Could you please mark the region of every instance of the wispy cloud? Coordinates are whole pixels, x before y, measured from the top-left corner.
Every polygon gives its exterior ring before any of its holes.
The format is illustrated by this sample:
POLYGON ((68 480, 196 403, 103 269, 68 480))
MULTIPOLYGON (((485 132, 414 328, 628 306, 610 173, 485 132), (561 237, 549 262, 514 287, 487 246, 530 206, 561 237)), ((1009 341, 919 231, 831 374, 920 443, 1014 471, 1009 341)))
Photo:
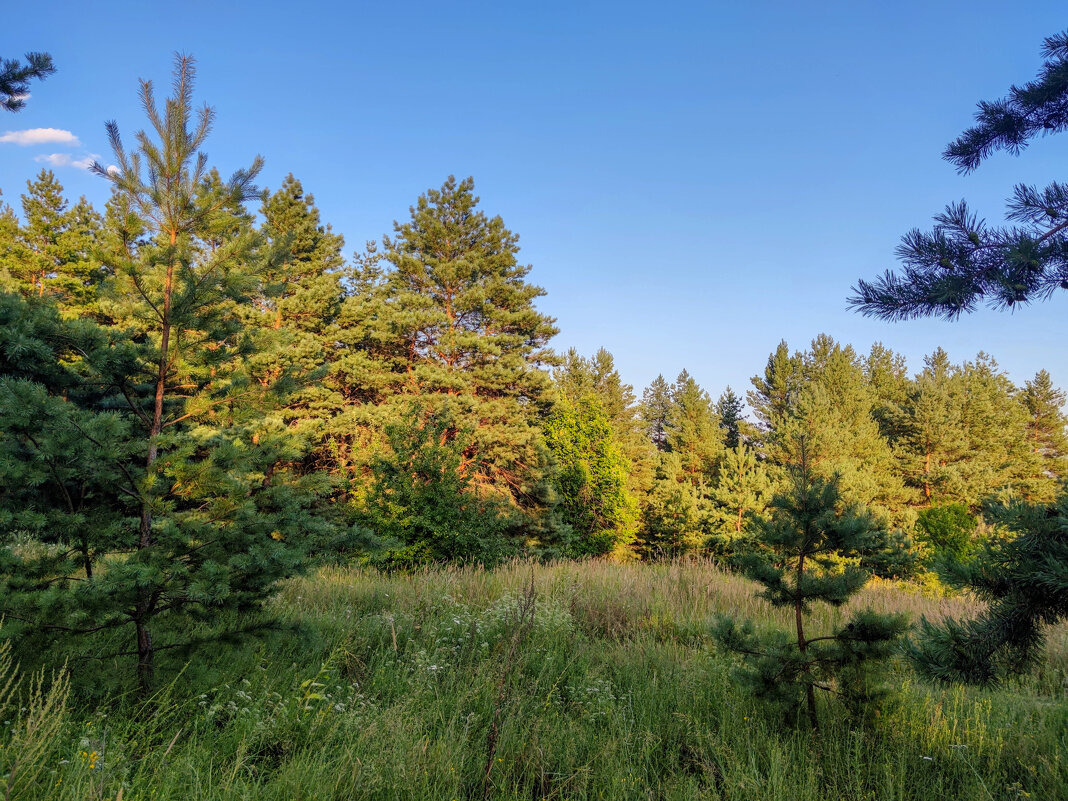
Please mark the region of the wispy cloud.
POLYGON ((76 146, 80 145, 79 139, 71 132, 66 130, 53 128, 36 128, 17 131, 8 131, 0 136, 0 143, 10 143, 25 146, 53 143, 58 143, 76 146))
POLYGON ((83 169, 89 169, 95 161, 99 159, 99 154, 89 154, 77 160, 72 154, 64 153, 54 153, 35 156, 35 162, 43 162, 55 167, 63 167, 68 166, 83 169))

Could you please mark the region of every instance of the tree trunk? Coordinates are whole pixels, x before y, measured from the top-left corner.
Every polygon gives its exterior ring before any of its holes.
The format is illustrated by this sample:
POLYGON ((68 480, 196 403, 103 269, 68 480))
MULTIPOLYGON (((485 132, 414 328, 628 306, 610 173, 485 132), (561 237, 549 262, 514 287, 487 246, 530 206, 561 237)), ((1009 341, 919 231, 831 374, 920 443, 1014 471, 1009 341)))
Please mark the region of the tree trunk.
MULTIPOLYGON (((799 590, 803 576, 804 564, 804 553, 799 557, 796 575, 794 608, 795 614, 795 622, 799 651, 804 655, 807 650, 808 643, 805 637, 803 626, 802 603, 799 590)), ((818 721, 815 698, 814 688, 809 668, 807 664, 803 669, 806 681, 805 687, 806 691, 807 713, 813 730, 818 730, 818 721)))
POLYGON ((924 475, 924 485, 925 499, 929 507, 930 504, 931 496, 931 489, 929 480, 931 463, 931 453, 928 449, 925 454, 924 475))
MULTIPOLYGON (((162 429, 162 413, 169 359, 169 343, 171 327, 170 317, 175 261, 173 255, 167 266, 161 316, 161 338, 159 360, 155 390, 152 422, 148 433, 149 439, 146 461, 146 474, 150 475, 152 467, 158 456, 158 446, 157 439, 162 429)), ((143 697, 151 691, 153 675, 153 651, 152 638, 146 622, 151 612, 153 587, 144 587, 138 592, 136 627, 138 658, 138 674, 139 688, 143 697)), ((138 550, 145 550, 153 545, 151 498, 146 495, 143 499, 140 525, 138 550)), ((172 249, 176 243, 176 232, 172 231, 170 237, 172 249)))
MULTIPOLYGON (((137 673, 139 692, 142 698, 146 698, 151 692, 154 681, 154 654, 151 633, 142 620, 138 619, 135 624, 137 641, 138 657, 137 673)), ((139 613, 141 612, 139 603, 139 613)))

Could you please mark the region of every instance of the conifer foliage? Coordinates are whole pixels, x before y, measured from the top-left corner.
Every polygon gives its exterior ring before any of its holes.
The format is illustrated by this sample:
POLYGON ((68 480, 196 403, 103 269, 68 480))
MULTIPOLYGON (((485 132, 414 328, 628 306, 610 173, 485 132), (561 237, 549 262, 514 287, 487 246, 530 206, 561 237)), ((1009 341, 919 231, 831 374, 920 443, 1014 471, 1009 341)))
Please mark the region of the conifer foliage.
POLYGON ((16 59, 0 58, 0 107, 12 112, 16 112, 24 108, 31 80, 42 80, 55 72, 55 66, 52 58, 48 53, 38 52, 25 53, 25 64, 16 59))
POLYGON ((546 343, 557 332, 551 319, 537 311, 533 302, 545 292, 525 280, 530 268, 518 262, 518 237, 506 228, 500 216, 490 217, 479 209, 472 179, 458 181, 451 175, 440 190, 430 190, 419 198, 408 221, 395 224, 394 236, 385 238, 382 259, 389 266, 367 291, 375 310, 366 324, 374 327, 360 344, 365 381, 372 384, 387 416, 414 397, 433 405, 449 404, 451 419, 472 432, 460 466, 484 492, 491 492, 522 509, 536 504, 537 484, 542 479, 538 446, 538 416, 548 405, 549 376, 540 367, 555 359, 546 343))
POLYGON ((921 674, 938 681, 953 681, 992 686, 1011 673, 1019 673, 1034 665, 1040 653, 1048 626, 1068 618, 1068 494, 1050 505, 1021 503, 987 509, 988 516, 1002 526, 1002 534, 989 542, 975 559, 948 564, 943 575, 957 587, 968 588, 989 604, 981 616, 967 621, 948 620, 937 624, 923 619, 919 635, 910 648, 911 661, 921 674))
MULTIPOLYGON (((4 420, 22 447, 7 450, 8 470, 21 471, 21 486, 47 485, 49 490, 35 506, 53 549, 19 551, 9 535, 1 563, 6 582, 0 607, 32 632, 78 635, 116 627, 134 628, 140 690, 151 689, 160 631, 170 646, 188 636, 170 622, 227 609, 254 609, 280 579, 299 569, 302 545, 327 523, 309 512, 316 496, 307 479, 293 475, 291 465, 300 459, 305 444, 284 428, 271 387, 250 379, 242 364, 250 344, 236 310, 257 288, 261 243, 242 204, 258 194, 252 182, 260 162, 222 182, 199 151, 214 118, 209 107, 193 114, 193 60, 177 58, 173 95, 158 109, 151 83, 142 82, 142 101, 156 138, 141 131, 134 152, 126 149, 114 124, 107 125, 119 169, 93 168, 114 183, 111 243, 105 259, 114 277, 101 302, 114 325, 109 335, 91 331, 88 320, 32 349, 44 372, 63 379, 29 386, 17 376, 22 359, 7 367, 4 403, 26 406, 4 420), (111 525, 98 525, 102 503, 113 506, 111 525)), ((9 510, 19 495, 4 494, 9 510)), ((13 346, 26 348, 26 333, 13 346)), ((34 315, 15 314, 32 325, 34 315)))
POLYGON ((770 517, 755 521, 753 535, 760 548, 739 561, 745 573, 765 587, 759 595, 775 606, 791 608, 794 616, 794 635, 777 632, 762 637, 750 624, 722 618, 715 632, 721 645, 742 655, 748 667, 742 675, 758 696, 783 704, 791 715, 803 702, 811 727, 818 728, 816 689, 831 692, 851 704, 861 704, 879 693, 876 669, 908 625, 902 616, 879 614, 869 610, 859 611, 836 630, 813 637, 805 628, 805 616, 814 602, 840 606, 861 589, 871 576, 862 566, 842 562, 884 548, 886 534, 865 509, 843 505, 836 479, 825 480, 814 474, 808 460, 806 443, 798 442, 799 462, 791 471, 786 491, 773 497, 770 517))
MULTIPOLYGON (((1001 309, 1050 298, 1068 288, 1068 185, 1054 182, 1043 188, 1019 184, 1008 202, 1008 219, 1015 224, 1011 227, 988 226, 964 201, 947 206, 930 232, 914 230, 905 235, 896 253, 904 266, 901 275, 889 271, 873 281, 858 281, 850 305, 867 315, 893 320, 932 316, 954 319, 982 304, 1001 309)), ((1045 60, 1035 80, 1011 88, 1006 98, 979 102, 975 125, 946 147, 943 157, 965 173, 973 171, 994 152, 1002 149, 1016 156, 1037 136, 1068 130, 1068 30, 1047 38, 1042 48, 1045 60)))

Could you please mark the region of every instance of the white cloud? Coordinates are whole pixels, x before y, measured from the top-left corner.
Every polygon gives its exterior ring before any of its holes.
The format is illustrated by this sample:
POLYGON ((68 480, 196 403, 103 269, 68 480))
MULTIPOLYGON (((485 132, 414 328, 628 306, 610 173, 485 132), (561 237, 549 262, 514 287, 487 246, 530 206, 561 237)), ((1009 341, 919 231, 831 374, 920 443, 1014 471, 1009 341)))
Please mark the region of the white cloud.
POLYGON ((24 146, 52 143, 60 143, 75 146, 81 145, 79 139, 71 132, 66 130, 53 128, 36 128, 17 131, 8 131, 0 136, 0 143, 11 143, 24 146))
POLYGON ((69 166, 81 169, 89 169, 95 161, 99 158, 99 154, 89 154, 79 159, 75 159, 72 154, 64 153, 37 155, 34 160, 38 162, 44 162, 54 167, 62 167, 69 166))

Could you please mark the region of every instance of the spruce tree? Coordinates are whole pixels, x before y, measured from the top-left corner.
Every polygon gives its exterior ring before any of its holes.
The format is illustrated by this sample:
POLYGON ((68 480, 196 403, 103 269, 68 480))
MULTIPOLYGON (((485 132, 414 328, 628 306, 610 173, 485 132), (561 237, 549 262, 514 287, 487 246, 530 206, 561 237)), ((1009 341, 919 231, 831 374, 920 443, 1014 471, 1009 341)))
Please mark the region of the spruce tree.
POLYGON ((722 646, 742 655, 748 668, 741 675, 757 696, 784 704, 791 716, 803 703, 811 726, 818 728, 816 689, 832 692, 859 710, 881 691, 876 670, 907 626, 903 616, 880 614, 870 610, 860 610, 834 631, 813 637, 805 628, 805 616, 814 601, 840 607, 865 585, 871 573, 855 564, 842 567, 842 557, 857 557, 883 546, 886 534, 864 508, 844 505, 835 479, 826 480, 816 475, 809 464, 806 442, 797 443, 798 463, 791 468, 787 491, 772 498, 770 518, 756 520, 752 534, 761 548, 740 560, 744 573, 765 587, 759 595, 775 606, 793 609, 794 635, 778 632, 760 636, 749 621, 739 625, 731 618, 721 618, 715 633, 722 646))
POLYGON ((755 437, 755 429, 746 419, 746 415, 744 411, 744 402, 728 385, 716 403, 716 410, 725 439, 724 443, 727 450, 735 450, 740 444, 752 441, 755 437))
POLYGON ((787 343, 782 340, 767 360, 763 376, 755 376, 750 380, 754 388, 747 393, 749 404, 764 431, 773 431, 786 419, 794 405, 803 382, 801 370, 801 355, 797 353, 791 355, 787 343))
POLYGON ((671 406, 671 387, 662 375, 658 375, 649 386, 643 392, 640 415, 645 426, 646 434, 658 450, 664 451, 667 447, 666 434, 667 419, 671 406))

